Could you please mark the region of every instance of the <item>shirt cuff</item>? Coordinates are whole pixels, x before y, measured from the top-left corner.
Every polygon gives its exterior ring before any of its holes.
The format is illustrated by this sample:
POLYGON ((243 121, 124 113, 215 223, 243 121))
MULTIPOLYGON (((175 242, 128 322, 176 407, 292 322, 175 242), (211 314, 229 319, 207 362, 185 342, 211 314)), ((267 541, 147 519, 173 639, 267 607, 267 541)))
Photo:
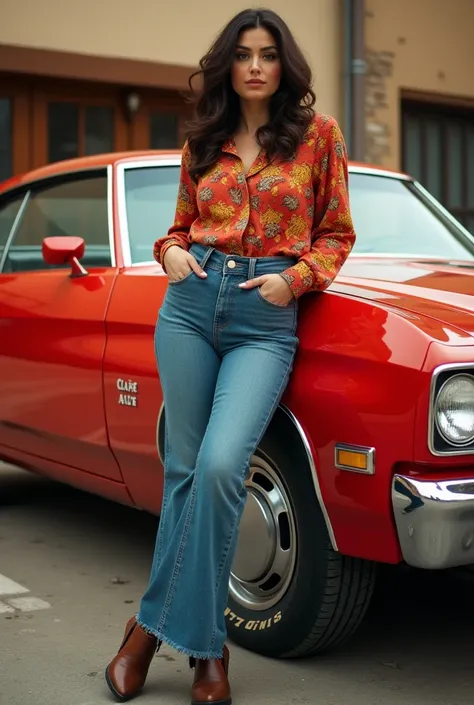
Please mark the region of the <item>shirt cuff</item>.
POLYGON ((298 262, 297 264, 285 270, 281 275, 288 284, 295 298, 298 298, 305 293, 312 290, 314 281, 314 276, 310 267, 304 262, 298 262))
POLYGON ((166 269, 164 265, 164 258, 167 251, 170 247, 174 246, 178 246, 182 249, 186 250, 186 249, 181 241, 174 239, 169 239, 163 244, 159 250, 155 249, 154 256, 156 260, 160 263, 164 271, 166 272, 166 269))

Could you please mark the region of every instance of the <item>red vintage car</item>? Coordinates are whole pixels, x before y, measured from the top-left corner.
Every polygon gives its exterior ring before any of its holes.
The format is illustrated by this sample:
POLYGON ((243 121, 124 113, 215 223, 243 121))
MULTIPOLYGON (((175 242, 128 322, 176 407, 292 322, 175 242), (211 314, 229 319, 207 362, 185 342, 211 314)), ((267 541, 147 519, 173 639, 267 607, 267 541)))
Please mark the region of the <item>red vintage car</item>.
MULTIPOLYGON (((298 334, 300 345, 291 382, 268 431, 252 461, 247 501, 229 587, 227 614, 229 634, 238 644, 263 654, 280 657, 300 656, 328 649, 350 636, 361 622, 373 590, 377 563, 402 563, 430 570, 474 563, 474 238, 414 180, 405 175, 359 165, 350 165, 351 202, 358 239, 353 252, 329 291, 301 298, 298 334)), ((0 185, 0 459, 108 498, 159 514, 162 494, 162 453, 165 416, 153 348, 153 331, 168 279, 151 255, 154 238, 167 231, 173 219, 179 176, 180 153, 137 152, 90 157, 47 166, 0 185)))

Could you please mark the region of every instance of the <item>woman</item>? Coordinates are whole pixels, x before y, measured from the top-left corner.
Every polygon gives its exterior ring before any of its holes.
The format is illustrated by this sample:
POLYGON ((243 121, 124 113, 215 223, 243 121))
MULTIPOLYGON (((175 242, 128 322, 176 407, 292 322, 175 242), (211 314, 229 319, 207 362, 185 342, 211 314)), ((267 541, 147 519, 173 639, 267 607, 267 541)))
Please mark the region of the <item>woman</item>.
POLYGON ((229 579, 245 497, 244 483, 252 455, 266 429, 286 387, 298 342, 295 336, 298 299, 306 293, 324 290, 333 280, 351 250, 355 239, 347 193, 347 158, 343 139, 335 119, 315 114, 310 69, 284 21, 271 10, 244 10, 230 21, 201 62, 202 89, 184 148, 175 221, 168 234, 155 242, 154 253, 170 279, 156 329, 155 346, 166 412, 165 477, 163 504, 150 580, 137 616, 129 620, 119 652, 106 670, 107 682, 119 702, 133 697, 143 687, 152 657, 163 641, 187 655, 194 673, 191 703, 228 705, 232 700, 227 676, 229 660, 224 616, 229 579))

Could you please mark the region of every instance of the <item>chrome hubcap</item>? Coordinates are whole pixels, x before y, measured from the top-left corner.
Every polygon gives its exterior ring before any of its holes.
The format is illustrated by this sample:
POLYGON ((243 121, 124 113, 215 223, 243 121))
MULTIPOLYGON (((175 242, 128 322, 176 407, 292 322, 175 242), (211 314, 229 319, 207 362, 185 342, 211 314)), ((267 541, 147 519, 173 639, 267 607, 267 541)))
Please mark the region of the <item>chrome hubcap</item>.
POLYGON ((230 578, 229 588, 230 596, 238 603, 249 610, 267 610, 280 601, 288 588, 295 568, 296 552, 296 531, 294 517, 288 494, 276 471, 269 460, 262 457, 253 456, 251 463, 250 473, 246 485, 248 494, 240 526, 238 544, 230 578))

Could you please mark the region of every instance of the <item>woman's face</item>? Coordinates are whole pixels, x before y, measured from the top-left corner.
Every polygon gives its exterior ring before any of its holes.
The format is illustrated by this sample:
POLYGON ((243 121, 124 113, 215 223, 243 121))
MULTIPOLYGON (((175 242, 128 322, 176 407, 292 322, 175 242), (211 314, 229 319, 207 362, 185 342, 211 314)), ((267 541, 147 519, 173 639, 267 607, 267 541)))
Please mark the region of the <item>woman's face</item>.
POLYGON ((265 28, 254 28, 242 32, 238 40, 231 72, 232 86, 241 99, 247 101, 268 101, 278 89, 282 73, 281 61, 274 37, 265 28))

